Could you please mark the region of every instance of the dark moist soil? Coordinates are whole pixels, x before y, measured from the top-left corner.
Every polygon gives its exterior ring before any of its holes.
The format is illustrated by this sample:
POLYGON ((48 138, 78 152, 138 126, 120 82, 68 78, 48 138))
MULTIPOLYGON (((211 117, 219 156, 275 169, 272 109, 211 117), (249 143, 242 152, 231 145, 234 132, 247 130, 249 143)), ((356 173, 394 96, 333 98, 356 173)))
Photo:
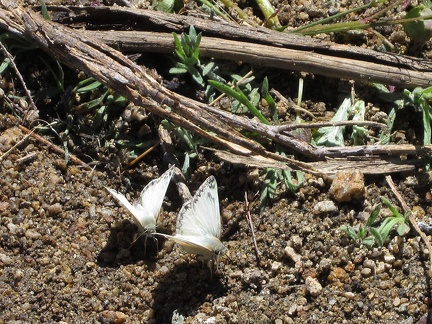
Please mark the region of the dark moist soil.
MULTIPOLYGON (((365 194, 362 199, 341 203, 335 202, 329 193, 331 179, 308 175, 296 194, 280 190, 275 200, 260 214, 257 196, 263 185, 258 170, 239 167, 213 160, 211 155, 200 149, 188 185, 193 193, 208 175, 214 175, 218 181, 223 227, 222 241, 229 250, 228 254, 218 259, 215 271, 211 272, 193 256, 184 253, 173 243, 162 238, 154 239, 135 238, 136 228, 129 213, 110 196, 104 185, 126 194, 131 201, 138 196, 143 187, 167 169, 161 148, 156 148, 134 169, 126 170, 121 167, 126 152, 115 145, 101 146, 98 138, 72 138, 71 151, 83 158, 98 162, 94 169, 88 170, 73 164, 32 137, 26 139, 8 106, 4 102, 0 109, 0 294, 0 323, 87 323, 92 322, 117 323, 281 323, 415 323, 427 314, 430 300, 429 254, 419 236, 412 230, 404 237, 392 235, 383 247, 367 249, 350 239, 337 228, 343 225, 362 225, 382 195, 398 205, 383 176, 365 177, 365 194), (249 201, 259 255, 257 259, 250 227, 246 219, 245 192, 249 201), (325 204, 330 208, 316 208, 325 204)), ((393 175, 398 188, 419 221, 431 223, 431 182, 428 172, 393 175)), ((336 107, 339 91, 349 93, 350 85, 347 81, 328 80, 329 88, 318 79, 307 75, 304 107, 316 111, 323 106, 330 110, 336 107)), ((319 2, 280 2, 282 23, 295 26, 329 11, 319 2)), ((158 231, 169 234, 174 232, 176 215, 182 204, 175 187, 171 183, 158 224, 158 231)), ((377 42, 370 31, 343 38, 336 35, 333 40, 350 43, 356 37, 355 45, 374 47, 377 42)), ((404 51, 411 49, 409 41, 394 34, 402 32, 396 29, 380 30, 404 51)), ((415 136, 406 138, 404 134, 416 134, 410 123, 395 138, 415 141, 415 136)), ((41 114, 46 120, 60 118, 41 108, 41 114)), ((148 118, 143 121, 149 129, 154 129, 157 119, 148 118)), ((368 98, 367 88, 359 87, 359 98, 368 98)), ((360 4, 343 1, 340 8, 350 8, 360 4)), ((427 57, 430 44, 425 44, 419 56, 427 57)), ((44 136, 61 146, 57 136, 44 136)), ((141 129, 132 124, 129 131, 141 129)), ((384 209, 382 215, 390 215, 389 211, 384 209)), ((286 80, 294 77, 286 72, 286 80)), ((384 117, 390 109, 383 108, 384 117)), ((373 102, 374 107, 380 107, 378 102, 373 102)), ((290 90, 295 98, 295 88, 290 90)))

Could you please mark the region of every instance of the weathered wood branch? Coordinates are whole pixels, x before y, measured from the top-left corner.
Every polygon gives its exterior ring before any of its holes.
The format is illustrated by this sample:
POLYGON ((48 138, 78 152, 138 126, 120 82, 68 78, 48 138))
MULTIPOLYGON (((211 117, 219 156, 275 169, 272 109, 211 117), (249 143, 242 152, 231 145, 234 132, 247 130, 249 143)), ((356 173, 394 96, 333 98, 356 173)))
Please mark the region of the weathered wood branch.
MULTIPOLYGON (((71 29, 44 19, 38 14, 30 10, 25 10, 10 0, 0 0, 4 10, 0 10, 0 27, 34 42, 68 66, 79 69, 92 76, 138 105, 143 106, 148 110, 212 141, 238 155, 247 155, 251 162, 256 161, 268 167, 280 167, 281 161, 285 168, 302 170, 313 173, 333 173, 337 170, 352 167, 353 163, 345 159, 332 160, 328 159, 324 148, 318 149, 305 142, 296 139, 285 133, 286 129, 279 126, 270 126, 232 114, 174 93, 164 88, 146 73, 142 68, 130 61, 127 57, 96 39, 82 35, 80 31, 71 29), (284 157, 269 151, 262 145, 242 135, 243 129, 260 134, 264 138, 278 142, 288 150, 299 153, 311 159, 322 161, 307 163, 284 157)), ((371 170, 375 162, 381 167, 374 169, 384 173, 412 170, 419 159, 401 161, 396 154, 388 152, 379 160, 375 154, 381 147, 367 151, 372 158, 367 160, 371 170)), ((431 148, 426 146, 419 149, 411 145, 411 154, 430 154, 431 148)), ((340 156, 344 156, 341 149, 335 152, 340 156)), ((353 155, 353 147, 348 155, 353 155)), ((330 156, 333 150, 327 150, 330 156)))
MULTIPOLYGON (((204 34, 199 48, 201 55, 238 61, 248 62, 256 66, 264 66, 312 73, 329 77, 348 79, 364 82, 375 82, 410 88, 417 86, 426 87, 432 85, 432 62, 411 57, 380 52, 353 46, 347 46, 293 34, 277 32, 264 28, 241 27, 221 21, 184 16, 166 14, 154 11, 112 7, 98 7, 86 8, 70 7, 75 16, 70 15, 63 9, 63 17, 59 21, 70 25, 88 23, 93 28, 83 34, 95 37, 120 50, 137 52, 148 51, 172 53, 174 48, 171 32, 187 32, 192 25, 204 34), (129 25, 134 31, 95 31, 99 23, 106 28, 107 20, 112 27, 126 29, 129 25)), ((52 9, 62 10, 58 7, 52 9)))

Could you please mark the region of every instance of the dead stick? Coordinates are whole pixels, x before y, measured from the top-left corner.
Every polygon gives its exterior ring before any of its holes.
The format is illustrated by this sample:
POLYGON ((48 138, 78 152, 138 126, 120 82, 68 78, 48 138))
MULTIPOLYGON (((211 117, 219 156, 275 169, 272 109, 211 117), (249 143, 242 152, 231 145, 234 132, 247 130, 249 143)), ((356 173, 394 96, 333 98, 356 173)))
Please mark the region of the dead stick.
POLYGON ((352 120, 350 121, 340 121, 336 122, 328 121, 320 122, 306 123, 302 123, 294 124, 294 123, 283 125, 277 127, 279 131, 287 131, 302 128, 314 128, 329 127, 352 126, 360 126, 373 127, 382 128, 389 127, 385 124, 376 122, 366 121, 358 121, 352 120))
MULTIPOLYGON (((61 155, 65 155, 65 151, 56 145, 48 141, 27 128, 23 126, 19 125, 18 127, 24 132, 28 134, 49 148, 50 148, 55 152, 61 155)), ((68 155, 70 159, 74 164, 81 165, 84 169, 88 170, 92 170, 92 168, 87 164, 78 158, 71 154, 68 155)))
POLYGON ((15 64, 13 56, 10 53, 1 41, 0 43, 0 47, 5 56, 9 58, 11 66, 15 71, 17 76, 20 81, 29 100, 31 108, 35 111, 39 111, 38 110, 34 102, 30 92, 27 87, 23 77, 15 64))
POLYGON ((250 227, 254 246, 255 250, 256 259, 258 266, 260 263, 260 253, 257 245, 254 228, 251 215, 250 212, 248 200, 246 191, 245 194, 245 202, 246 218, 250 227))
MULTIPOLYGON (((420 236, 424 242, 429 252, 429 260, 430 264, 429 273, 430 278, 432 278, 432 246, 427 237, 424 233, 419 227, 415 218, 415 214, 416 212, 412 213, 410 213, 409 218, 409 220, 412 225, 416 231, 420 236)), ((402 197, 393 181, 391 176, 386 176, 385 178, 391 189, 400 203, 405 213, 410 211, 410 210, 403 197, 402 197)))

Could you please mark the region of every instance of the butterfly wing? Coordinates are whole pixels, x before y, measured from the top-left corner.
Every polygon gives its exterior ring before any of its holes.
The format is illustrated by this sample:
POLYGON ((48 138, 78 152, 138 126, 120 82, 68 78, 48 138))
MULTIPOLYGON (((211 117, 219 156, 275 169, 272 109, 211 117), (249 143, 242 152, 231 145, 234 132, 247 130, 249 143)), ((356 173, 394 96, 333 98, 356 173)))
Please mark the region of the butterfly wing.
MULTIPOLYGON (((138 202, 133 206, 135 206, 143 211, 142 215, 147 215, 140 217, 144 218, 150 217, 153 218, 156 224, 162 204, 169 184, 173 175, 175 166, 173 165, 165 172, 158 178, 151 181, 147 185, 142 191, 139 198, 138 202)), ((137 219, 141 224, 142 222, 141 218, 137 219)))
POLYGON ((156 229, 156 223, 163 200, 174 170, 174 166, 172 166, 160 177, 152 181, 143 189, 137 202, 132 205, 126 198, 125 196, 112 189, 106 188, 118 201, 130 211, 133 216, 134 222, 138 227, 141 232, 148 232, 153 233, 156 229))
POLYGON ((221 234, 221 221, 216 178, 210 175, 199 188, 192 199, 183 205, 178 215, 176 227, 176 236, 204 237, 209 235, 219 239, 221 234))
POLYGON ((110 194, 118 200, 124 207, 128 209, 131 214, 135 217, 137 217, 139 213, 139 211, 136 207, 131 204, 130 203, 124 195, 112 189, 105 187, 110 194))
POLYGON ((173 236, 159 233, 158 234, 163 236, 173 241, 179 245, 182 249, 188 253, 202 255, 206 256, 208 255, 212 255, 213 251, 211 246, 213 245, 205 244, 200 237, 194 236, 189 236, 177 235, 173 236))

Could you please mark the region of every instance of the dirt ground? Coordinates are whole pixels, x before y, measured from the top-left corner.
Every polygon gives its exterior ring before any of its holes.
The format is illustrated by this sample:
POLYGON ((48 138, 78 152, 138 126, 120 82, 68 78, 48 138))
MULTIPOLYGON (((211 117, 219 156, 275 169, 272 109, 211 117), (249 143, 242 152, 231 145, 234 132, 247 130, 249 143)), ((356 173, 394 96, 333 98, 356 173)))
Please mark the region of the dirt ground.
MULTIPOLYGON (((383 195, 400 208, 383 175, 365 177, 365 194, 361 199, 337 203, 329 193, 331 178, 307 175, 304 183, 296 193, 280 190, 276 198, 260 213, 256 195, 263 185, 257 169, 236 166, 215 160, 209 152, 200 148, 187 184, 193 193, 210 174, 218 181, 223 229, 221 240, 230 252, 218 259, 216 271, 212 272, 194 257, 183 252, 173 243, 162 238, 153 239, 135 238, 136 228, 128 211, 117 203, 104 186, 126 193, 131 202, 147 183, 162 174, 168 167, 158 146, 134 168, 127 170, 122 166, 126 149, 104 144, 103 134, 90 138, 70 137, 70 152, 88 162, 92 168, 88 170, 65 160, 65 155, 57 153, 33 137, 29 137, 18 127, 19 119, 4 102, 0 107, 0 277, 0 323, 184 323, 426 323, 431 301, 428 251, 418 235, 412 229, 406 236, 392 236, 383 247, 367 248, 358 244, 337 229, 341 226, 362 224, 383 195), (259 254, 257 259, 250 227, 246 219, 245 192, 251 204, 251 212, 259 254), (319 209, 322 203, 332 207, 319 209)), ((408 174, 394 174, 393 179, 410 208, 417 212, 418 220, 431 224, 431 173, 419 170, 408 174)), ((327 110, 334 110, 340 92, 350 92, 349 81, 307 76, 304 105, 312 109, 324 102, 327 110)), ((295 26, 308 19, 323 16, 331 9, 306 1, 282 1, 281 22, 295 26)), ((181 206, 181 200, 175 186, 170 184, 157 226, 160 233, 174 233, 176 216, 181 206)), ((419 52, 397 29, 382 28, 381 32, 396 44, 401 51, 428 57, 431 44, 425 44, 419 52)), ((332 37, 331 40, 374 48, 378 42, 371 31, 332 37)), ((367 87, 358 86, 359 96, 366 96, 372 105, 387 113, 389 109, 368 94, 367 87)), ((416 122, 407 118, 399 134, 416 133, 416 122)), ((142 122, 150 129, 149 136, 156 137, 157 118, 147 118, 142 122)), ((41 107, 41 118, 50 121, 59 118, 57 112, 41 107)), ((62 146, 59 136, 48 132, 44 136, 57 145, 62 146)), ((342 0, 337 8, 349 8, 359 4, 342 0)), ((296 78, 286 72, 286 85, 296 78)), ((128 131, 136 131, 144 125, 133 124, 128 131)), ((287 95, 296 96, 294 87, 287 95)), ((280 72, 268 70, 278 76, 280 72)), ((405 139, 415 141, 414 136, 405 139)))

